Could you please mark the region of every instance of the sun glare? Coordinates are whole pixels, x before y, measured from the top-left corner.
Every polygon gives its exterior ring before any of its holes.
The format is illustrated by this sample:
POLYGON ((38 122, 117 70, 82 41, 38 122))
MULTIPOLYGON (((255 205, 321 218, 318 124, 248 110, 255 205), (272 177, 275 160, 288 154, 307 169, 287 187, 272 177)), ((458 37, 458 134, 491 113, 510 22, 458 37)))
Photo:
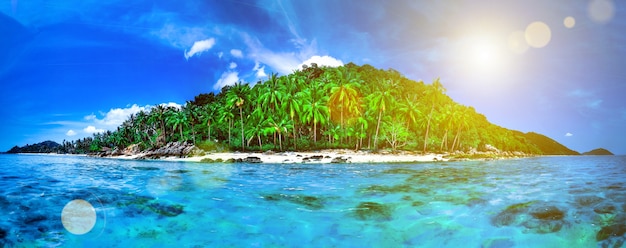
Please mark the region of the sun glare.
POLYGON ((477 73, 482 74, 493 73, 497 71, 502 61, 500 51, 500 47, 496 41, 485 36, 486 37, 475 37, 468 39, 465 48, 465 59, 464 63, 470 68, 472 73, 477 73))

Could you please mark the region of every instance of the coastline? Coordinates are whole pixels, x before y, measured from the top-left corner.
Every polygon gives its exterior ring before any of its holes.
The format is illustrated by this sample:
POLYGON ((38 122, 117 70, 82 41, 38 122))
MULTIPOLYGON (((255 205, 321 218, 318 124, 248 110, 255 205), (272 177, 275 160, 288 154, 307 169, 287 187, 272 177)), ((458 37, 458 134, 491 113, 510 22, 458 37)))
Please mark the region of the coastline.
POLYGON ((438 153, 416 154, 408 152, 400 152, 396 154, 384 152, 382 153, 373 153, 365 151, 356 151, 344 149, 326 149, 328 150, 293 152, 274 152, 270 151, 262 152, 203 152, 203 154, 198 156, 170 156, 148 157, 149 153, 144 152, 136 153, 126 153, 117 155, 79 154, 35 153, 17 153, 22 155, 73 156, 127 160, 163 161, 176 162, 209 163, 254 163, 289 164, 304 163, 317 164, 340 163, 414 163, 437 162, 472 161, 478 161, 508 159, 516 159, 532 157, 536 157, 537 155, 504 154, 488 153, 478 153, 479 156, 472 157, 458 156, 448 153, 438 153))
POLYGON ((298 152, 223 152, 210 153, 208 152, 200 156, 179 157, 173 156, 163 156, 159 158, 152 158, 146 159, 144 153, 109 156, 101 157, 106 158, 129 160, 171 161, 172 162, 187 162, 208 163, 231 162, 266 163, 282 164, 305 163, 314 163, 318 164, 331 163, 400 163, 448 161, 444 154, 439 154, 431 153, 422 155, 404 154, 374 154, 361 151, 356 152, 347 150, 338 150, 329 150, 298 152))

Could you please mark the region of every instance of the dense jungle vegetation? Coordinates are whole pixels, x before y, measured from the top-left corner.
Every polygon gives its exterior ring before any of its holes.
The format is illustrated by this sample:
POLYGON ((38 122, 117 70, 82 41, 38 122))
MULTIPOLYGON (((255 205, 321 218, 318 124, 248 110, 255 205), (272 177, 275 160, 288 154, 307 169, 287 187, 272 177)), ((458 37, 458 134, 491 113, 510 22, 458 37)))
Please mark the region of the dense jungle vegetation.
POLYGON ((117 130, 98 133, 86 138, 62 143, 59 151, 63 153, 86 153, 100 151, 104 148, 123 149, 136 143, 142 150, 156 148, 175 141, 190 142, 205 150, 238 151, 295 151, 337 148, 380 150, 403 150, 421 152, 440 152, 482 150, 488 144, 502 151, 517 151, 533 154, 543 154, 536 141, 531 141, 526 134, 491 124, 484 115, 477 113, 474 108, 456 103, 446 95, 446 89, 438 78, 429 84, 408 79, 395 70, 381 70, 368 65, 359 66, 351 63, 337 68, 319 67, 314 64, 285 76, 270 75, 267 80, 254 83, 240 83, 222 88, 219 93, 200 94, 179 108, 157 105, 148 110, 131 115, 117 130))

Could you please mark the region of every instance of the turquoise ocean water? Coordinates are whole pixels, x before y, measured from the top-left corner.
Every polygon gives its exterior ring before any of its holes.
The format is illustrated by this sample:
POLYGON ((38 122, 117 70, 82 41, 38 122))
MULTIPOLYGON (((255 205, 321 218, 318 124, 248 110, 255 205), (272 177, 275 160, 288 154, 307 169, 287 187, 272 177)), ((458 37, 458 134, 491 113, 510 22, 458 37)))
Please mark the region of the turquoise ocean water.
POLYGON ((0 247, 334 247, 626 247, 626 156, 608 156, 544 157, 512 160, 402 164, 213 164, 105 159, 72 156, 30 155, 0 155, 0 247), (86 219, 96 221, 82 234, 78 234, 63 220, 67 204, 78 199, 86 200, 93 208, 86 219))

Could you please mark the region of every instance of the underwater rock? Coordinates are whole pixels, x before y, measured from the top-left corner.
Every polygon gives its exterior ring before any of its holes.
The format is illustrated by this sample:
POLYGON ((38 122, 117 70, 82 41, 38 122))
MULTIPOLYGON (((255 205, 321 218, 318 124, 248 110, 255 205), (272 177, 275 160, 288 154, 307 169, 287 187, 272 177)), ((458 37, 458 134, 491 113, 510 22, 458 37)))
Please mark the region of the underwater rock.
POLYGON ((523 223, 524 226, 529 229, 530 232, 535 233, 541 234, 552 233, 560 231, 563 225, 563 221, 558 221, 538 220, 530 220, 523 223))
POLYGON ((144 171, 161 170, 159 168, 155 167, 144 167, 138 166, 140 167, 134 167, 134 169, 144 171))
POLYGON ((515 247, 515 244, 511 239, 507 238, 494 238, 496 239, 491 239, 484 241, 481 247, 488 248, 502 248, 515 247))
POLYGON ((515 224, 515 225, 520 224, 518 220, 518 215, 522 213, 527 211, 531 205, 535 203, 535 201, 529 201, 531 202, 520 203, 511 205, 494 217, 492 219, 492 224, 498 227, 505 226, 509 226, 515 224))
POLYGON ((469 207, 475 206, 476 205, 485 204, 487 201, 481 198, 478 198, 475 197, 468 199, 466 205, 469 207))
POLYGON ((1 228, 0 229, 0 240, 5 239, 7 236, 7 231, 5 229, 1 228))
POLYGON ((325 206, 323 200, 315 196, 299 195, 277 194, 270 194, 261 196, 268 201, 282 201, 282 200, 301 205, 314 210, 321 209, 325 206))
POLYGON ((389 206, 382 204, 374 202, 361 202, 356 208, 355 213, 357 218, 361 220, 389 220, 391 217, 391 210, 389 206))
POLYGON ((591 195, 584 195, 582 196, 577 196, 575 199, 576 203, 577 203, 581 206, 590 206, 598 203, 602 201, 604 199, 602 198, 597 196, 591 195))
POLYGON ((616 210, 615 206, 614 206, 610 204, 603 204, 594 208, 594 212, 595 212, 599 214, 613 214, 615 211, 616 210))
POLYGON ((171 171, 168 172, 179 174, 184 174, 190 172, 190 170, 187 170, 180 169, 171 171))
POLYGON ((610 237, 616 237, 624 235, 625 232, 626 234, 626 224, 616 224, 614 225, 602 227, 602 229, 597 233, 596 238, 597 241, 601 241, 609 238, 610 237))
POLYGON ((24 220, 24 224, 28 224, 27 225, 42 221, 47 220, 47 217, 44 215, 38 214, 34 214, 36 215, 31 215, 25 218, 24 220))
POLYGON ((542 220, 561 220, 563 219, 565 214, 560 210, 557 208, 553 206, 542 206, 538 207, 534 207, 530 213, 533 217, 542 220))
POLYGON ((361 190, 360 189, 361 193, 381 193, 385 194, 392 193, 402 193, 413 192, 414 190, 411 185, 406 184, 402 184, 400 185, 389 186, 381 185, 374 185, 368 186, 368 187, 361 190))
POLYGON ((184 212, 184 207, 181 205, 176 204, 174 205, 170 205, 159 203, 152 203, 147 206, 151 211, 152 211, 160 215, 171 217, 177 216, 184 212))
POLYGON ((393 168, 395 169, 391 169, 383 171, 382 173, 387 174, 415 174, 419 173, 419 171, 411 169, 403 168, 393 168))

